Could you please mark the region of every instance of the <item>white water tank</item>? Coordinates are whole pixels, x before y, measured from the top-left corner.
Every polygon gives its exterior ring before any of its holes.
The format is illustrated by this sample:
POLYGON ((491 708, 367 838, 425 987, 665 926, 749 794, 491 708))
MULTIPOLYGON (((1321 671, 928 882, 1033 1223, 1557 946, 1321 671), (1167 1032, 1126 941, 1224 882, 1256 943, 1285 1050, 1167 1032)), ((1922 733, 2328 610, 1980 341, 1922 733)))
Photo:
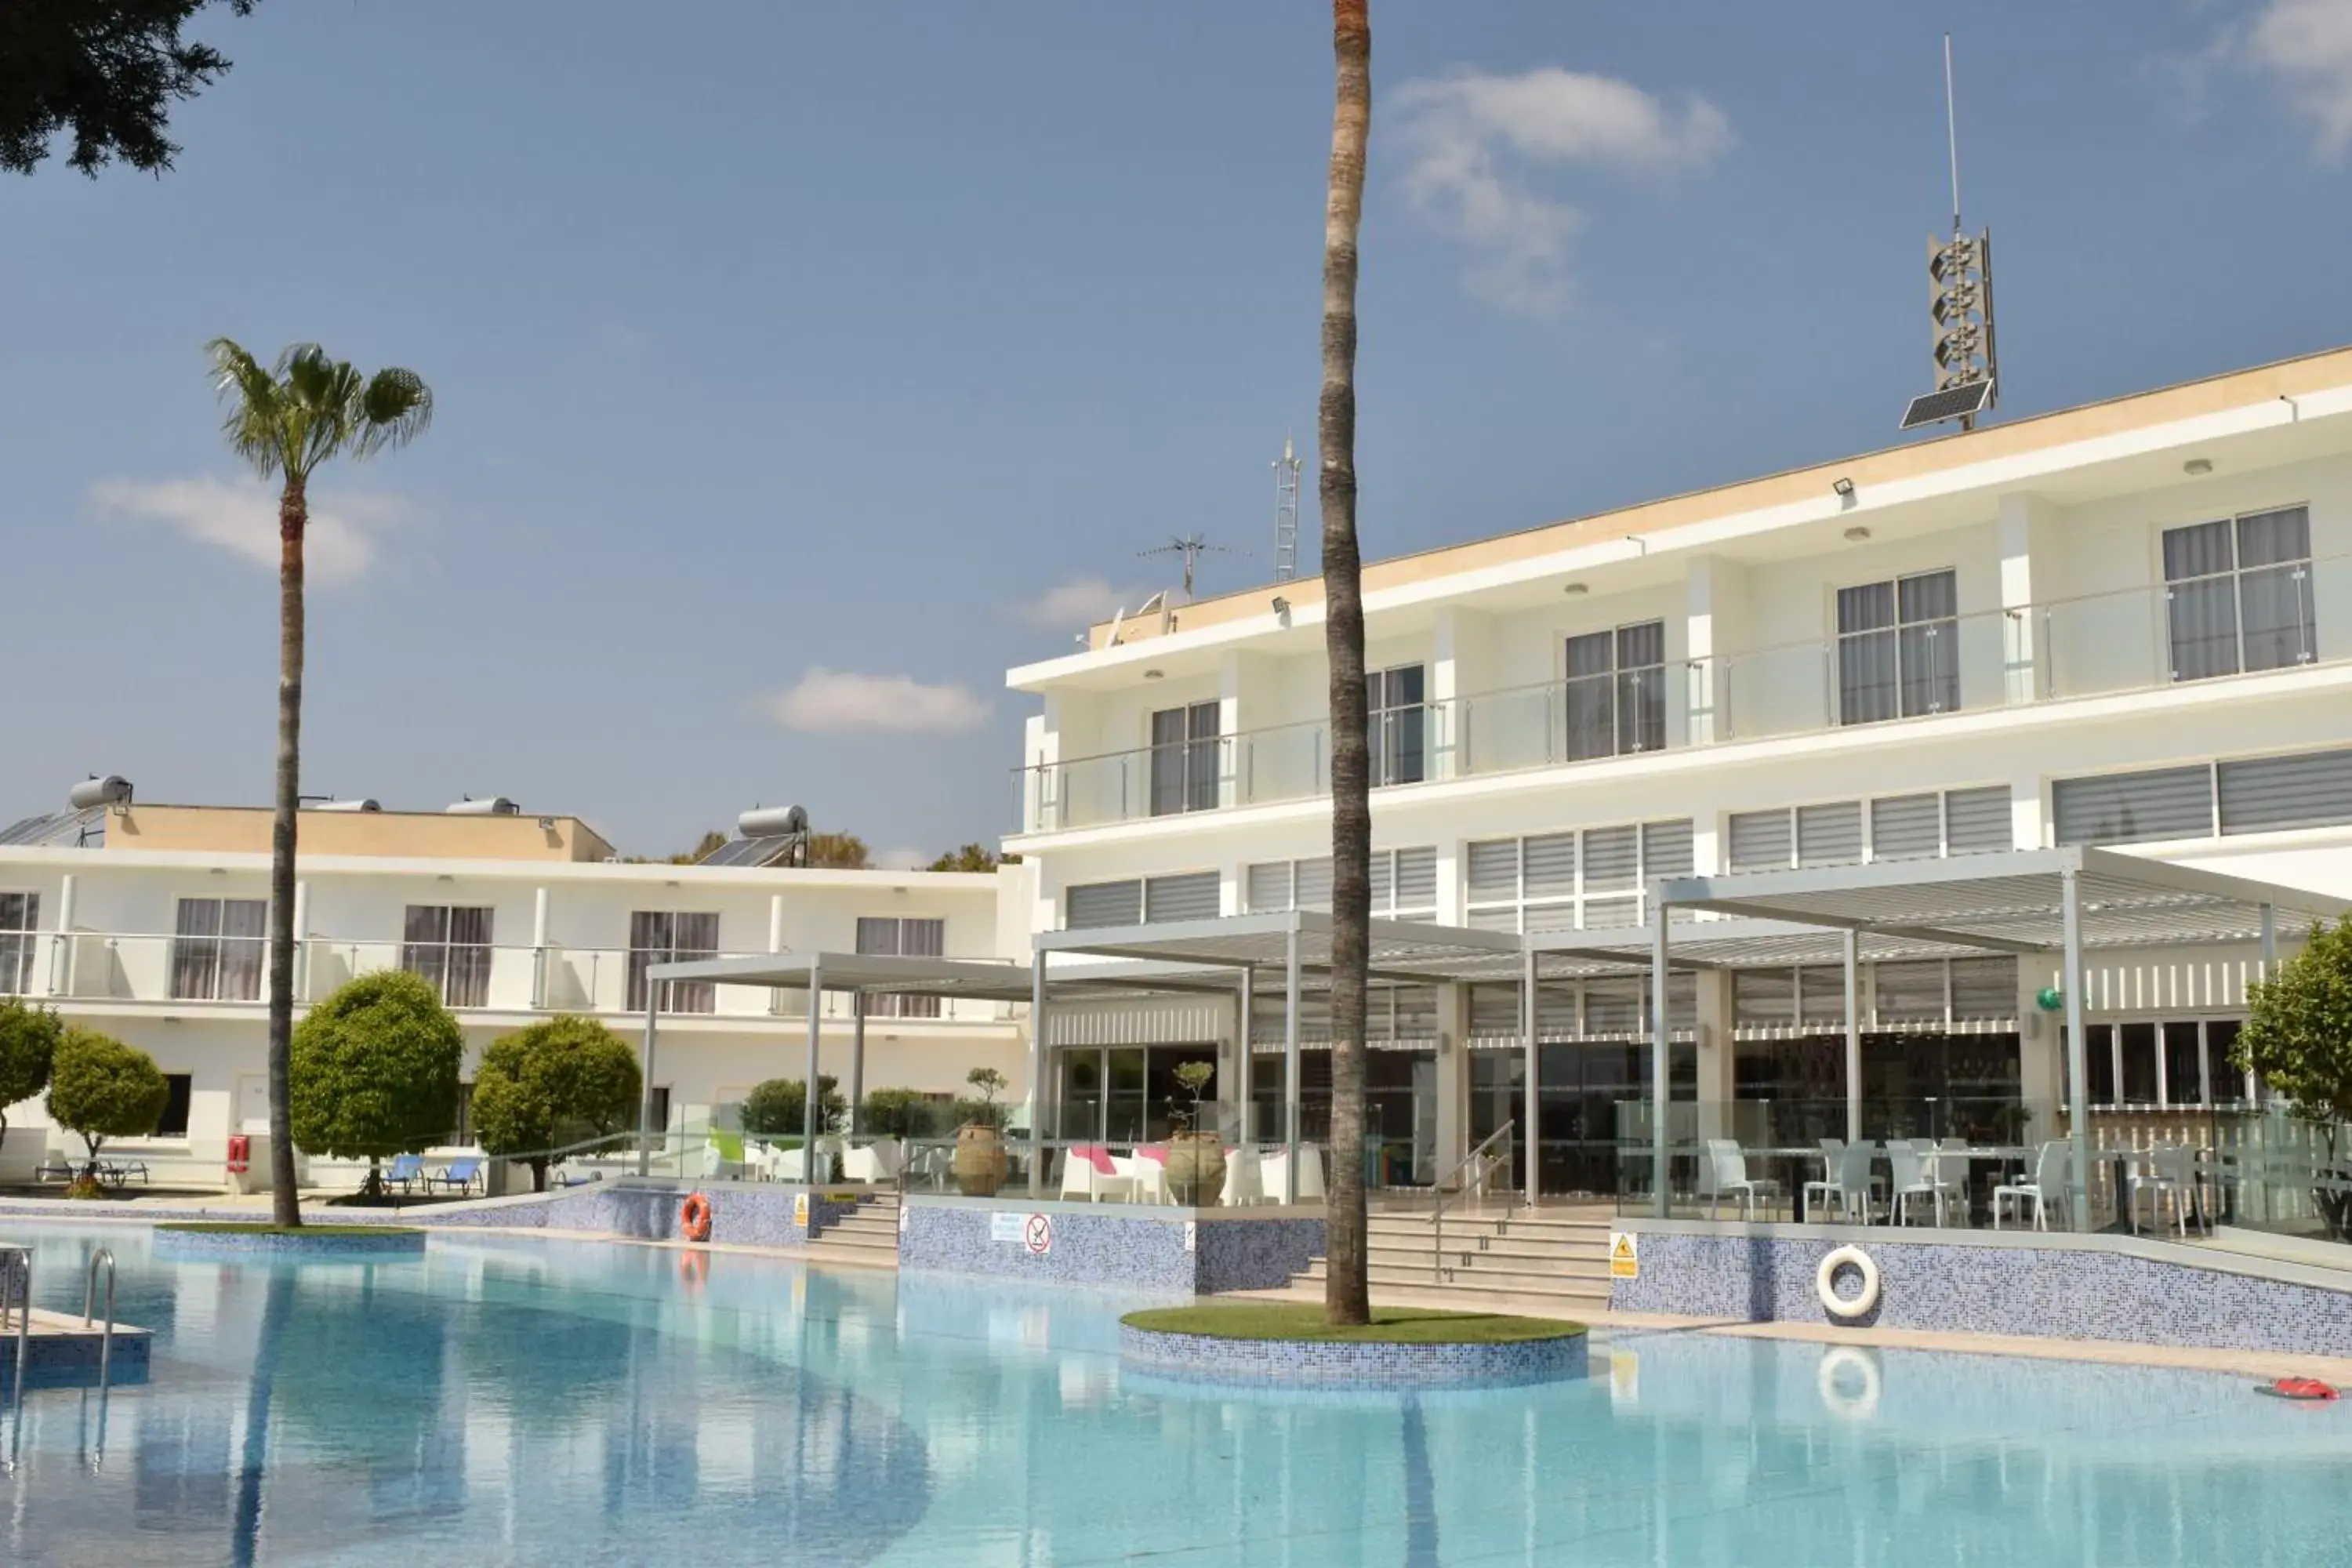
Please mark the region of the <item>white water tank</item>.
POLYGON ((314 804, 309 809, 319 811, 352 813, 379 813, 382 808, 379 801, 372 796, 361 798, 331 800, 314 804))
POLYGON ((805 833, 808 828, 808 814, 803 806, 794 805, 779 808, 757 808, 742 813, 737 819, 738 835, 745 839, 805 833))
POLYGON ((481 799, 467 799, 452 804, 446 808, 446 814, 475 816, 502 816, 518 814, 520 808, 514 801, 501 795, 481 799))
POLYGON ((102 805, 130 803, 132 797, 132 786, 130 781, 119 775, 109 774, 102 777, 93 775, 73 785, 68 792, 68 803, 76 810, 85 810, 102 805))

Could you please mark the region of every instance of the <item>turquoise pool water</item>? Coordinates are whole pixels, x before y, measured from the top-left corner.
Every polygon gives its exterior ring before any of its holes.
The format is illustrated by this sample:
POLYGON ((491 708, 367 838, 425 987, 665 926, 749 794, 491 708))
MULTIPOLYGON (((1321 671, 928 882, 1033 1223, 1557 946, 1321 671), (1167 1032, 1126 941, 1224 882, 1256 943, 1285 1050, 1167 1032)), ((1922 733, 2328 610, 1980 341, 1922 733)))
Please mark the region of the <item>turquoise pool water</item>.
POLYGON ((1079 1564, 1576 1564, 1938 1565, 2341 1563, 2352 1560, 2352 1406, 2287 1406, 2221 1376, 1649 1334, 1597 1344, 1592 1378, 1576 1385, 1470 1395, 1291 1397, 1161 1390, 1119 1375, 1113 1300, 722 1256, 688 1275, 673 1253, 580 1243, 436 1237, 423 1259, 374 1264, 220 1264, 154 1260, 138 1229, 69 1230, 9 1223, 8 1237, 36 1242, 44 1305, 79 1308, 80 1259, 101 1241, 121 1262, 121 1316, 159 1331, 151 1380, 100 1403, 80 1390, 33 1391, 19 1421, 0 1421, 0 1563, 112 1568, 146 1563, 874 1563, 1032 1568, 1079 1564))

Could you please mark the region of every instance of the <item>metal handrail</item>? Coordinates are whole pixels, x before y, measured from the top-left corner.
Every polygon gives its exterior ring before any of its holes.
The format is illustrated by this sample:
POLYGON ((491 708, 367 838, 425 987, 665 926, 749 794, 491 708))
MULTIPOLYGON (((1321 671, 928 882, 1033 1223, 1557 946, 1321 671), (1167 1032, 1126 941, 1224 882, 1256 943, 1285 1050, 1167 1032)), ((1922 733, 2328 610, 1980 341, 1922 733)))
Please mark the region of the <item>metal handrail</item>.
MULTIPOLYGON (((0 1258, 14 1257, 18 1262, 5 1273, 17 1284, 16 1358, 12 1403, 21 1409, 28 1355, 33 1270, 33 1256, 29 1246, 0 1246, 0 1258)), ((5 1289, 0 1289, 0 1328, 5 1328, 8 1313, 5 1289)))
POLYGON ((1432 1217, 1433 1245, 1433 1279, 1442 1284, 1444 1274, 1443 1217, 1449 1201, 1445 1184, 1481 1160, 1492 1146, 1513 1132, 1516 1121, 1507 1120, 1484 1139, 1450 1169, 1440 1175, 1434 1187, 1432 1217))
POLYGON ((103 1263, 106 1282, 99 1386, 103 1394, 110 1380, 110 1357, 115 1321, 116 1267, 111 1248, 102 1247, 94 1249, 90 1255, 85 1279, 85 1297, 82 1321, 84 1329, 90 1327, 97 1300, 97 1281, 100 1265, 103 1263))

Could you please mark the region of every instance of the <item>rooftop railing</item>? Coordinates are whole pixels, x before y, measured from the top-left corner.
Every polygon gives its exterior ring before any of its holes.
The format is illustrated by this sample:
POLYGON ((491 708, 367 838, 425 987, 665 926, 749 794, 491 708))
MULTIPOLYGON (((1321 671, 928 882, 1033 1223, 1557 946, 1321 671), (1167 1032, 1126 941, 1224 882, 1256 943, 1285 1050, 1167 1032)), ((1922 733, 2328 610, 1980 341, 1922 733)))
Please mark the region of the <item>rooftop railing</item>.
MULTIPOLYGON (((1370 735, 1373 787, 1393 788, 1771 738, 1937 721, 1962 713, 2248 678, 2345 660, 2352 642, 2321 636, 2321 611, 2334 609, 2331 590, 2352 588, 2351 555, 1971 613, 1901 620, 1832 636, 1469 694, 1373 714, 1370 735)), ((1014 831, 1044 833, 1324 797, 1330 786, 1328 722, 1318 720, 1020 766, 1011 775, 1014 831)))

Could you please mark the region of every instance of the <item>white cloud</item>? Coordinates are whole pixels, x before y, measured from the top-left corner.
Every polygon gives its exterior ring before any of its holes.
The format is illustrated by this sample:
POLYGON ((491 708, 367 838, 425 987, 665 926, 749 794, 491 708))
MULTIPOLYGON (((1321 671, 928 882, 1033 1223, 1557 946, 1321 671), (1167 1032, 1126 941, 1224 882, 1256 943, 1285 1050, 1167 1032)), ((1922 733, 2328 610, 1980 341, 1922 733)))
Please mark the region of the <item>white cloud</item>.
MULTIPOLYGON (((274 572, 279 563, 278 490, 257 480, 226 481, 206 476, 153 482, 106 479, 91 485, 90 499, 100 516, 163 524, 194 542, 226 551, 274 572)), ((414 518, 412 504, 396 495, 336 490, 313 495, 305 532, 305 575, 328 587, 350 584, 367 574, 377 564, 382 536, 414 518)))
POLYGON ((1475 256, 1465 280, 1475 295, 1501 309, 1535 316, 1556 315, 1569 300, 1569 245, 1584 220, 1577 207, 1538 190, 1528 175, 1541 166, 1586 166, 1635 177, 1658 178, 1706 166, 1730 147, 1733 138, 1728 121, 1712 102, 1692 95, 1674 104, 1622 80, 1547 67, 1512 77, 1463 71, 1404 83, 1393 95, 1394 124, 1407 158, 1403 184, 1409 201, 1425 221, 1465 243, 1475 256))
POLYGON ((1076 631, 1108 619, 1124 608, 1132 609, 1149 596, 1150 590, 1130 587, 1122 589, 1097 575, 1067 579, 1017 606, 1019 616, 1026 625, 1042 629, 1076 631))
POLYGON ((2282 81, 2294 109, 2315 127, 2317 154, 2332 162, 2352 151, 2352 0, 2271 0, 2245 30, 2238 51, 2246 64, 2282 81))
POLYGON ((821 732, 866 731, 898 732, 940 732, 970 730, 987 721, 991 706, 961 683, 926 684, 906 675, 876 675, 811 668, 793 688, 761 702, 767 717, 789 729, 821 732))
POLYGON ((898 847, 882 850, 874 858, 877 868, 898 870, 919 870, 929 865, 936 857, 914 847, 898 847))

